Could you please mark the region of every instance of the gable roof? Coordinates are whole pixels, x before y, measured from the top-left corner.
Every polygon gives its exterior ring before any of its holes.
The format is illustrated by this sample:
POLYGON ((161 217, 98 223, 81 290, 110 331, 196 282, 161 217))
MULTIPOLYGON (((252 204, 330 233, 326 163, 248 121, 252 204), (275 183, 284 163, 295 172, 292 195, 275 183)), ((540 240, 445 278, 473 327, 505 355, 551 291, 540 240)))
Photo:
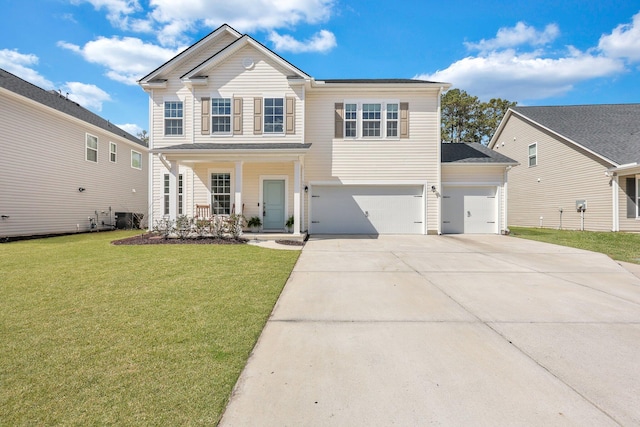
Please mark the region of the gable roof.
POLYGON ((521 107, 515 107, 510 109, 516 114, 539 125, 573 143, 586 149, 616 165, 636 162, 640 163, 640 104, 605 104, 599 105, 521 107))
POLYGON ((477 143, 441 143, 441 162, 449 164, 453 163, 460 164, 513 165, 517 165, 518 162, 481 144, 477 143))
POLYGON ((83 107, 55 91, 47 91, 20 78, 0 68, 0 87, 68 115, 100 128, 115 135, 126 139, 136 144, 146 147, 147 146, 144 142, 101 117, 83 107))

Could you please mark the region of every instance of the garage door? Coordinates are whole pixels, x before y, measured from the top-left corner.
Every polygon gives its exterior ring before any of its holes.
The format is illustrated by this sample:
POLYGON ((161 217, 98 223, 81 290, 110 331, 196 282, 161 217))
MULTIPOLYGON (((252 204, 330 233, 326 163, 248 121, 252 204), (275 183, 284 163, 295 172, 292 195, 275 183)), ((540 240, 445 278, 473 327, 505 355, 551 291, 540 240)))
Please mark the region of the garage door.
POLYGON ((488 187, 443 187, 442 212, 442 232, 445 234, 487 234, 498 233, 497 208, 497 187, 492 186, 488 187))
POLYGON ((423 234, 425 206, 423 192, 424 187, 420 185, 410 186, 379 186, 357 185, 342 185, 338 186, 313 186, 311 197, 311 225, 310 230, 312 234, 423 234))

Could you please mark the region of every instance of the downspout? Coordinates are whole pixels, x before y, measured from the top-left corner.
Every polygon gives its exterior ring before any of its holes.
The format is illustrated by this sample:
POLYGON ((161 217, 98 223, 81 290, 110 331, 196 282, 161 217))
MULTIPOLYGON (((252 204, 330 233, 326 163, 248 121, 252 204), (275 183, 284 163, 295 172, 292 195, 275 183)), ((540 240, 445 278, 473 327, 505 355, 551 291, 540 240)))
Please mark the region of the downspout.
POLYGON ((503 198, 502 202, 503 206, 503 224, 501 224, 501 232, 506 235, 509 234, 508 225, 508 173, 512 168, 512 166, 507 166, 504 171, 503 186, 503 198))
POLYGON ((619 224, 619 177, 617 173, 606 172, 612 176, 611 180, 612 182, 612 231, 616 232, 620 231, 619 224))
MULTIPOLYGON (((436 198, 437 220, 437 234, 442 235, 442 199, 438 195, 442 192, 441 185, 442 180, 441 173, 441 165, 442 161, 441 154, 441 146, 442 142, 441 137, 441 104, 442 92, 444 91, 444 87, 440 87, 438 93, 437 116, 437 186, 436 184, 437 191, 435 192, 436 198)), ((428 226, 426 226, 427 230, 428 226)))

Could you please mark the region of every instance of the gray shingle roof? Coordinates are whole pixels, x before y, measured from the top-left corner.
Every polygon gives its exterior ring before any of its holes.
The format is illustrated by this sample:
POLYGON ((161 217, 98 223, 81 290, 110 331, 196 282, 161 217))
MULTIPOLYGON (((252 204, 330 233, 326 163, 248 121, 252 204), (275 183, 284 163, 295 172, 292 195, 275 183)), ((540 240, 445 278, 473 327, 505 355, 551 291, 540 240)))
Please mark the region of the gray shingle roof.
POLYGON ((88 123, 119 136, 139 145, 146 147, 146 144, 137 138, 106 120, 54 91, 47 91, 24 80, 0 68, 0 87, 4 88, 10 91, 88 123))
POLYGON ((477 143, 442 143, 441 156, 442 163, 465 163, 488 164, 511 164, 516 165, 518 162, 481 144, 477 143))
POLYGON ((640 104, 605 104, 603 105, 553 106, 537 107, 516 107, 512 110, 610 160, 618 165, 635 162, 640 163, 640 104))

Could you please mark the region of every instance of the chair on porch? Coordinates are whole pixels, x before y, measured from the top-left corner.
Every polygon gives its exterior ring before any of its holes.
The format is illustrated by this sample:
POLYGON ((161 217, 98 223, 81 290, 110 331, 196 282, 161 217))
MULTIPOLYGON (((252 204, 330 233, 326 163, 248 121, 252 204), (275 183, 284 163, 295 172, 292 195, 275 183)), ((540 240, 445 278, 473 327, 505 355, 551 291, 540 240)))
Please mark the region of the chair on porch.
POLYGON ((210 205, 206 204, 207 205, 201 204, 196 204, 195 211, 195 217, 201 219, 206 219, 210 218, 210 205))

